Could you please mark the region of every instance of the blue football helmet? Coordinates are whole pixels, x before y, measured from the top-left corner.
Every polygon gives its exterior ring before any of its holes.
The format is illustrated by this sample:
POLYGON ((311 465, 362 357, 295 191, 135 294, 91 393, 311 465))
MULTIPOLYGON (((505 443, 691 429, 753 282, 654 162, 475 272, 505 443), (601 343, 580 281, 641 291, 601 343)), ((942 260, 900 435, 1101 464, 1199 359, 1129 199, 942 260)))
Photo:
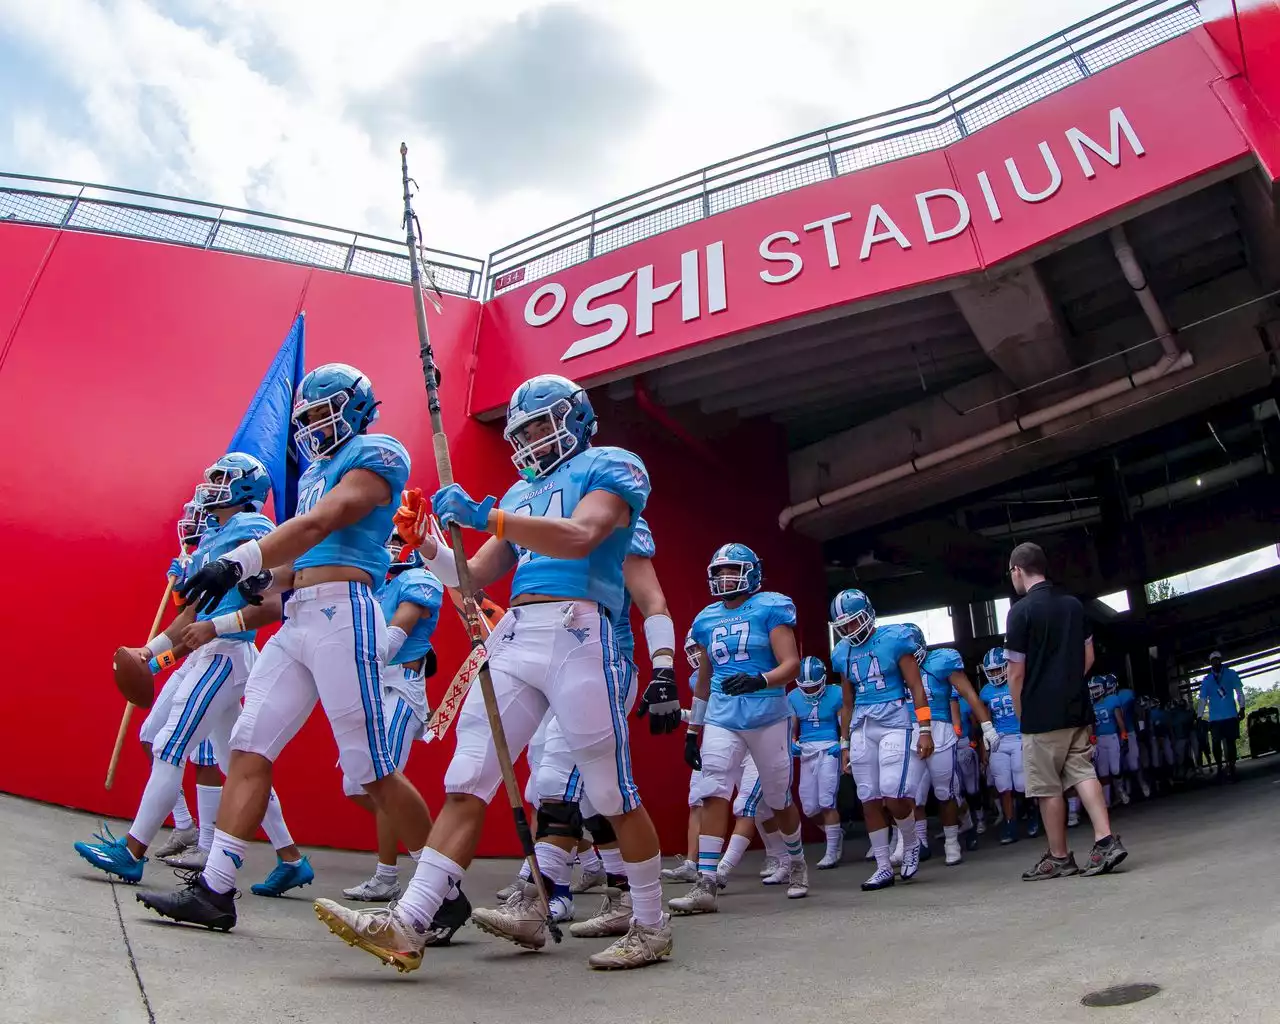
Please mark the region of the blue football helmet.
POLYGON ((177 531, 181 546, 188 547, 196 545, 204 535, 207 523, 207 514, 203 505, 200 500, 201 491, 198 487, 195 496, 183 506, 183 511, 177 523, 177 531))
POLYGON ((1103 677, 1095 675, 1090 678, 1088 685, 1090 700, 1096 703, 1105 696, 1106 686, 1103 677))
POLYGON ((504 436, 513 449, 512 461, 519 473, 530 481, 549 474, 571 457, 587 449, 598 428, 596 416, 586 391, 573 381, 559 375, 545 374, 531 378, 516 388, 509 401, 504 436))
POLYGON ((866 594, 859 589, 846 589, 837 594, 830 604, 830 624, 838 637, 848 639, 857 647, 869 639, 875 630, 876 618, 874 608, 866 594))
POLYGON ((811 703, 816 703, 821 699, 826 687, 827 675, 825 666, 821 660, 815 656, 807 656, 802 661, 797 683, 803 697, 811 703))
POLYGON ((989 682, 998 685, 1004 684, 1007 680, 1007 661, 1003 647, 994 647, 987 652, 983 659, 982 666, 983 673, 989 682))
POLYGON ((1120 688, 1118 678, 1113 674, 1106 674, 1102 677, 1104 685, 1104 693, 1107 695, 1113 695, 1117 693, 1120 688))
POLYGON ((391 557, 391 562, 387 574, 388 578, 410 568, 421 568, 426 565, 420 551, 416 548, 411 551, 407 558, 403 558, 403 550, 405 545, 397 530, 393 528, 385 545, 391 557))
POLYGON ((198 488, 196 500, 206 509, 232 508, 247 505, 257 512, 261 511, 271 490, 271 481, 268 471, 261 461, 252 455, 240 452, 231 452, 215 461, 204 473, 205 483, 198 488))
POLYGON ((753 594, 761 589, 762 581, 762 566, 759 558, 748 546, 737 543, 729 543, 718 548, 711 559, 707 571, 711 596, 724 598, 739 594, 753 594))
POLYGON ((327 363, 305 374, 295 393, 292 415, 295 442, 299 450, 311 460, 330 455, 354 436, 364 433, 378 417, 377 403, 370 380, 357 369, 344 363, 327 363))
POLYGON ((698 645, 692 634, 691 628, 688 632, 684 641, 684 652, 689 665, 695 671, 699 669, 701 662, 701 656, 698 645))
POLYGON ((915 646, 915 657, 918 664, 922 666, 925 659, 928 653, 927 643, 922 629, 913 623, 906 623, 903 627, 911 639, 915 646))

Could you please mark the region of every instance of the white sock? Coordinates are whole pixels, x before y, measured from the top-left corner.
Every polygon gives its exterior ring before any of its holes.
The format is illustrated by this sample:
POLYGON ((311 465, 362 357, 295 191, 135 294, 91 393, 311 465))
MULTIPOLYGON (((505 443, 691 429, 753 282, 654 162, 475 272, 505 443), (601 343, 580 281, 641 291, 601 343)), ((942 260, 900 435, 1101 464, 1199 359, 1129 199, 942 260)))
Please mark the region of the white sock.
POLYGON ((376 866, 374 877, 378 880, 391 883, 395 883, 398 879, 398 873, 397 866, 385 864, 379 861, 376 866))
POLYGON ((839 824, 823 826, 826 838, 826 854, 829 856, 835 856, 837 852, 841 850, 843 841, 843 827, 839 824))
POLYGON ((172 808, 172 814, 175 830, 191 829, 194 824, 184 794, 180 788, 178 796, 172 808))
POLYGON ((626 862, 625 871, 629 881, 633 911, 633 919, 644 926, 657 927, 662 923, 662 890, 660 877, 661 863, 661 855, 656 855, 649 859, 639 862, 626 862))
POLYGON ((599 852, 603 866, 607 876, 625 876, 627 871, 620 848, 614 847, 602 849, 599 852))
POLYGON ((876 861, 878 870, 887 870, 891 869, 890 858, 890 828, 881 828, 883 829, 872 830, 869 834, 871 849, 876 861))
POLYGON ((457 863, 428 847, 423 852, 414 874, 397 905, 398 912, 414 926, 421 929, 428 928, 449 892, 460 882, 465 872, 457 863))
POLYGON ((266 834, 273 848, 277 851, 294 845, 293 840, 284 820, 281 805, 273 788, 270 793, 267 808, 262 823, 262 829, 266 834))
POLYGON ((199 829, 198 848, 207 852, 211 848, 222 792, 222 786, 207 786, 197 784, 196 788, 199 829))
POLYGON ((913 816, 899 820, 895 820, 895 824, 902 838, 904 854, 919 847, 919 841, 913 816))
POLYGON ((742 857, 750 845, 750 838, 735 833, 730 837, 727 849, 719 861, 718 870, 727 875, 739 864, 742 857))
POLYGON ((150 846, 160 828, 175 806, 175 795, 180 793, 184 766, 175 766, 157 758, 153 758, 150 774, 134 820, 127 833, 145 846, 150 846))
POLYGON ((949 843, 953 841, 958 842, 958 838, 960 830, 960 825, 943 825, 944 843, 949 843))
POLYGON ((718 836, 699 835, 699 856, 698 869, 700 874, 714 879, 720 854, 724 844, 723 839, 718 836))
POLYGON ((759 828, 759 832, 766 850, 766 854, 780 860, 786 856, 786 849, 780 830, 766 831, 759 828))
POLYGON ((922 845, 927 846, 929 842, 928 831, 928 823, 927 819, 917 819, 915 822, 915 829, 918 841, 922 845))
POLYGON ((805 857, 801 837, 801 830, 798 825, 793 833, 781 835, 785 846, 785 855, 794 863, 804 863, 805 857))
POLYGON ((602 862, 601 857, 594 846, 580 853, 580 863, 584 874, 595 873, 599 872, 602 867, 602 862))
POLYGON ((235 889, 236 873, 243 864, 243 860, 249 841, 232 836, 220 830, 215 830, 213 841, 206 866, 202 873, 203 880, 214 892, 225 893, 235 889))
POLYGON ((572 875, 572 854, 548 842, 540 841, 535 844, 535 853, 539 869, 545 879, 553 885, 568 886, 572 875))

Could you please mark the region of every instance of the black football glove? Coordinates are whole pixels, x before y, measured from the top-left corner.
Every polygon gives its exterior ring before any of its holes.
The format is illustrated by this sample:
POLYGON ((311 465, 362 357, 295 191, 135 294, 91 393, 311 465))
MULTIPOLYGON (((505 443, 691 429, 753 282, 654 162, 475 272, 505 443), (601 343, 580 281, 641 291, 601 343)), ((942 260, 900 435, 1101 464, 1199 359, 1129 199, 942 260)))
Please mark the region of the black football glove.
POLYGON ((193 606, 197 613, 213 611, 230 590, 237 586, 241 578, 241 568, 239 564, 223 558, 219 558, 209 563, 188 578, 178 589, 186 604, 193 606))
POLYGON ((702 765, 698 734, 688 730, 685 737, 684 756, 685 763, 694 771, 702 771, 702 765))
POLYGON ((738 696, 751 693, 766 688, 769 684, 762 674, 746 674, 740 673, 729 677, 721 685, 722 692, 729 696, 738 696))
POLYGON ((681 723, 680 707, 674 670, 670 668, 653 669, 653 677, 641 696, 636 715, 641 718, 648 715, 651 734, 662 735, 675 731, 681 723))
POLYGON ((262 604, 263 600, 262 594, 271 587, 273 580, 273 575, 269 569, 264 569, 255 575, 239 582, 236 589, 247 604, 257 606, 262 604))

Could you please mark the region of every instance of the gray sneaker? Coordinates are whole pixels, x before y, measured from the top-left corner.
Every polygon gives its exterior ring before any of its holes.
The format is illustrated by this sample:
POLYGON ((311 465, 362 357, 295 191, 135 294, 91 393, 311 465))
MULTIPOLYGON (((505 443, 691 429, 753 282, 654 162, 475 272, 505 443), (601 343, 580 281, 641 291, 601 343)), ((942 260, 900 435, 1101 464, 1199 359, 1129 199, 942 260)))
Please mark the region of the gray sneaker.
POLYGON ((1056 858, 1047 852, 1033 867, 1022 874, 1022 879, 1026 881, 1044 880, 1070 876, 1079 873, 1079 868, 1074 858, 1074 854, 1070 850, 1065 858, 1056 858))
POLYGON ((633 909, 630 893, 613 887, 608 887, 598 910, 590 919, 572 924, 569 929, 571 935, 581 938, 594 938, 626 935, 630 929, 633 909))
POLYGON ((203 870, 206 865, 209 851, 195 847, 181 854, 163 858, 163 862, 176 869, 190 869, 203 870))
POLYGON ((698 872, 696 864, 680 856, 678 866, 674 868, 664 868, 661 872, 662 881, 692 883, 697 880, 698 872))
POLYGON ((1104 848, 1095 843, 1090 853, 1088 862, 1084 868, 1080 870, 1080 874, 1086 876, 1093 876, 1109 872, 1127 858, 1127 851, 1121 842, 1119 836, 1112 835, 1110 844, 1104 848))
POLYGON ((699 875, 698 880, 685 896, 673 898, 667 902, 672 912, 683 915, 703 913, 714 913, 718 910, 716 901, 717 891, 717 884, 715 880, 705 875, 699 875))
POLYGON ((154 857, 163 860, 186 852, 197 845, 198 837, 198 828, 192 827, 185 829, 174 829, 164 844, 154 851, 154 857))
POLYGON ((399 899, 402 893, 401 888, 397 882, 387 882, 375 876, 353 887, 343 890, 343 895, 348 899, 363 902, 387 902, 399 899))

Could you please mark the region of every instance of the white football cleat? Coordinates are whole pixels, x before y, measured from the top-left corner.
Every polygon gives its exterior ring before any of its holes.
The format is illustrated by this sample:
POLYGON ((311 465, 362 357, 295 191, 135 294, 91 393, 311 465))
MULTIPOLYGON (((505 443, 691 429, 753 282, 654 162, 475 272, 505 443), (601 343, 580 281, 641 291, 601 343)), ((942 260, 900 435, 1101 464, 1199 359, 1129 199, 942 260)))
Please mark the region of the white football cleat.
POLYGON ((626 935, 630 929, 633 910, 630 893, 613 887, 607 887, 600 907, 594 916, 582 922, 572 924, 569 929, 571 935, 582 938, 613 937, 626 935))
POLYGON ((353 887, 342 890, 344 897, 351 900, 366 902, 386 902, 398 899, 401 894, 401 888, 398 883, 381 880, 375 876, 353 887))
POLYGON ((911 848, 904 848, 900 873, 903 881, 909 881, 918 873, 920 865, 920 852, 921 848, 918 844, 911 848))
POLYGON ((759 873, 761 878, 769 877, 776 873, 778 869, 778 858, 768 853, 764 859, 764 863, 759 873))
POLYGON ((481 930, 527 949, 540 949, 546 944, 548 931, 540 895, 534 885, 525 883, 499 908, 478 908, 472 911, 472 922, 481 930))
POLYGON ((762 884, 767 885, 778 885, 790 882, 791 866, 789 861, 779 859, 777 862, 777 867, 773 874, 762 879, 762 884))
POLYGON ((153 853, 156 858, 167 862, 167 858, 178 856, 189 851, 197 846, 198 840, 198 828, 193 827, 189 828, 172 830, 167 840, 153 853))
POLYGON ((206 866, 209 851, 195 847, 181 854, 164 858, 164 862, 170 866, 179 869, 191 869, 202 870, 206 866))
POLYGON ((944 837, 945 866, 955 866, 962 862, 962 857, 961 846, 958 837, 944 837))
POLYGON ((807 865, 805 861, 792 861, 789 871, 788 887, 786 892, 787 898, 792 899, 804 898, 808 895, 809 887, 807 865))
POLYGON ((684 858, 679 858, 681 864, 674 868, 666 868, 661 870, 661 877, 663 881, 672 882, 684 882, 691 883, 696 882, 698 873, 696 864, 684 858))
POLYGON ((584 870, 577 881, 571 885, 571 893, 576 894, 585 893, 605 885, 607 881, 607 876, 602 866, 599 870, 589 872, 584 870))
POLYGON ((669 915, 664 915, 661 923, 655 927, 649 927, 633 921, 624 935, 603 950, 589 957, 588 962, 592 968, 603 970, 629 969, 646 966, 670 957, 673 945, 672 932, 669 915))
POLYGON ((843 852, 843 840, 840 840, 837 844, 836 848, 825 853, 823 857, 818 861, 816 867, 821 870, 831 869, 839 866, 842 860, 843 852))
POLYGON ((421 965, 422 953, 426 943, 426 933, 420 934, 399 916, 394 907, 359 910, 348 909, 327 899, 318 899, 314 904, 316 915, 331 931, 349 944, 360 948, 403 973, 415 970, 421 965))
POLYGON ((669 908, 675 913, 684 915, 702 913, 713 913, 717 911, 717 887, 715 881, 707 876, 700 874, 698 880, 685 896, 674 898, 668 901, 669 908))

